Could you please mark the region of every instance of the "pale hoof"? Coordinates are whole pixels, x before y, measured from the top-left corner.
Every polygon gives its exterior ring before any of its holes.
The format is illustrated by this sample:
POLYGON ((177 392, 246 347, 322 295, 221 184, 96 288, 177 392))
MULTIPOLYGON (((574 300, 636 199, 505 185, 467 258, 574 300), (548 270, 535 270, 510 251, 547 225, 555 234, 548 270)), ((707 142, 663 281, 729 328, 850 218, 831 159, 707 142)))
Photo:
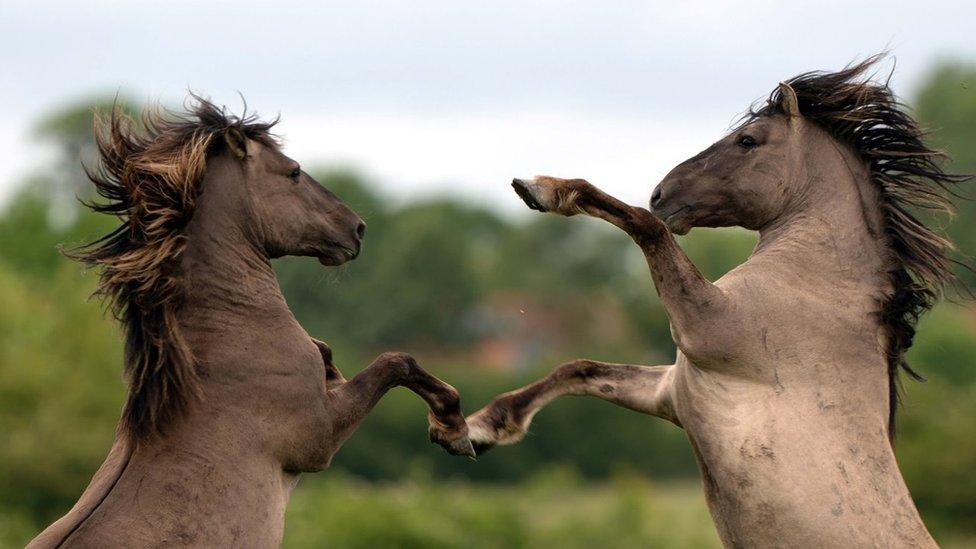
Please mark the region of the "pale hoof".
POLYGON ((533 180, 526 180, 517 178, 512 180, 512 186, 518 195, 529 208, 537 211, 544 212, 549 210, 542 205, 544 201, 540 195, 541 187, 533 180))

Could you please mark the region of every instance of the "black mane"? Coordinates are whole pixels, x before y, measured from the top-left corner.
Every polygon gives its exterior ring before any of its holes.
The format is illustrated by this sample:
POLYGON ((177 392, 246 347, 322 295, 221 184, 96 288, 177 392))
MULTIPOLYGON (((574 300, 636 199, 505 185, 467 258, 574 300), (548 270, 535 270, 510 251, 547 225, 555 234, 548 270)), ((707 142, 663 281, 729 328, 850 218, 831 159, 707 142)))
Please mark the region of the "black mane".
MULTIPOLYGON (((917 320, 941 298, 947 286, 957 286, 953 266, 971 267, 952 258, 949 253, 954 249, 951 241, 928 226, 913 213, 922 210, 950 213, 953 209, 950 198, 960 196, 954 188, 971 179, 971 175, 948 173, 940 165, 947 157, 943 152, 928 147, 923 140, 926 135, 892 91, 887 82, 875 82, 867 73, 885 54, 879 54, 835 72, 810 72, 799 75, 786 82, 796 94, 801 115, 817 123, 835 137, 850 145, 868 165, 873 179, 880 189, 887 237, 895 259, 894 268, 888 273, 894 290, 881 305, 880 318, 887 329, 890 395, 889 436, 894 437, 895 415, 899 399, 898 372, 902 368, 915 380, 925 380, 908 365, 904 354, 912 346, 917 320)), ((746 123, 758 117, 784 113, 783 94, 777 87, 761 108, 750 111, 746 118, 746 123)))

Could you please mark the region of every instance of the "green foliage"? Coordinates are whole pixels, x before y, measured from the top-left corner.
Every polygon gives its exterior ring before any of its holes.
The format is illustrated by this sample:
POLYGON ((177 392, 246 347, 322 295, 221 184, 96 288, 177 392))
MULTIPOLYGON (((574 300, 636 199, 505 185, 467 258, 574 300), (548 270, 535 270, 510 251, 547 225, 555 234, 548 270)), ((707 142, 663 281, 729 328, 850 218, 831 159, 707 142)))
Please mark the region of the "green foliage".
MULTIPOLYGON (((935 67, 919 92, 916 104, 919 117, 932 132, 931 139, 952 158, 951 169, 957 173, 976 174, 976 101, 976 64, 943 63, 935 67)), ((971 183, 961 190, 961 195, 971 198, 967 200, 955 200, 959 215, 948 227, 948 233, 957 245, 963 257, 976 258, 976 200, 976 184, 971 183)), ((976 286, 976 274, 958 269, 970 287, 976 286)))
POLYGON ((971 472, 976 459, 976 439, 973 435, 976 430, 976 384, 970 383, 961 387, 954 386, 940 379, 933 379, 924 387, 912 388, 909 404, 902 415, 897 450, 899 461, 914 499, 933 534, 948 535, 962 527, 971 536, 976 537, 972 527, 972 518, 976 516, 976 479, 971 472))
POLYGON ((971 122, 976 119, 976 64, 943 63, 934 68, 922 87, 915 103, 919 118, 923 120, 932 133, 930 139, 944 148, 954 161, 953 169, 963 173, 976 173, 976 151, 972 146, 976 137, 976 129, 971 122))
POLYGON ((933 532, 950 532, 954 525, 966 524, 976 514, 976 478, 972 474, 972 466, 976 461, 976 380, 976 316, 957 307, 946 306, 938 309, 921 323, 919 340, 908 356, 930 380, 926 384, 907 383, 896 448, 899 461, 916 502, 933 532))
POLYGON ((35 526, 70 507, 111 445, 124 391, 120 378, 121 346, 113 327, 103 318, 98 303, 85 301, 93 285, 91 280, 80 280, 76 268, 59 268, 49 280, 39 280, 17 275, 0 262, 0 369, 0 429, 5 439, 0 451, 0 514, 29 519, 35 526))
POLYGON ((62 266, 68 263, 59 252, 59 247, 63 246, 69 249, 97 238, 114 228, 119 222, 106 216, 80 215, 69 227, 52 226, 48 219, 52 201, 35 187, 25 187, 6 207, 0 215, 0 258, 5 264, 19 272, 40 279, 47 279, 57 274, 62 266))

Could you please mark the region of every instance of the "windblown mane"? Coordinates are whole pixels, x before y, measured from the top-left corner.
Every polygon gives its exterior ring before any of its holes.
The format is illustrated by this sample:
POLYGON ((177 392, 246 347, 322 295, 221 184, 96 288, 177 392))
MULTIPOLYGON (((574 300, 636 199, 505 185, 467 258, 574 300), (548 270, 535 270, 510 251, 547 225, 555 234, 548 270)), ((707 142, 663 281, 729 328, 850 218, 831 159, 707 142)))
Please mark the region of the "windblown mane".
MULTIPOLYGON (((970 180, 972 176, 945 172, 940 163, 948 158, 943 152, 928 147, 923 140, 926 134, 891 90, 887 81, 879 84, 866 74, 885 54, 878 54, 837 72, 808 72, 786 81, 796 94, 801 115, 819 124, 835 137, 850 145, 868 164, 872 178, 880 190, 886 233, 895 264, 888 274, 894 291, 882 302, 880 317, 888 331, 889 395, 889 436, 894 437, 895 412, 898 404, 898 370, 903 369, 916 380, 924 380, 909 365, 904 356, 912 344, 918 319, 941 298, 946 287, 956 285, 953 265, 971 268, 949 256, 954 246, 950 241, 930 228, 913 213, 922 210, 949 213, 953 211, 950 197, 960 197, 953 187, 970 180)), ((784 113, 783 94, 777 88, 760 109, 751 111, 746 118, 746 123, 758 117, 784 113)))
POLYGON ((180 331, 176 315, 184 296, 179 262, 187 241, 182 232, 192 216, 208 158, 226 146, 223 132, 235 127, 249 138, 277 147, 269 131, 274 123, 260 123, 252 116, 234 116, 203 98, 192 95, 184 113, 176 113, 159 108, 144 109, 139 124, 117 107, 109 116, 96 115, 95 131, 100 160, 98 168, 86 170, 98 193, 107 203, 86 203, 93 211, 117 216, 122 222, 115 230, 66 254, 90 266, 102 266, 96 295, 104 296, 115 318, 123 324, 125 340, 125 378, 129 389, 119 428, 133 441, 138 441, 162 432, 200 392, 198 373, 193 355, 180 331))

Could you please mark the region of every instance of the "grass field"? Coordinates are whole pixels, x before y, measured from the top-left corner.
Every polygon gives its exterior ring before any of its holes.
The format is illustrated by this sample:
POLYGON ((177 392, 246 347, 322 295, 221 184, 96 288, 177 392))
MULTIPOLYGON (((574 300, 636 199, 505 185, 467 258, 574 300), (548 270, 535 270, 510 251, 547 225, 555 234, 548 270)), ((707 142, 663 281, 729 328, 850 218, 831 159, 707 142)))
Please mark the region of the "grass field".
POLYGON ((585 484, 566 469, 521 484, 507 486, 413 480, 389 484, 362 483, 347 477, 328 475, 305 478, 293 497, 287 516, 284 546, 290 548, 334 547, 463 548, 469 549, 504 547, 618 548, 637 547, 700 548, 721 547, 697 483, 656 484, 636 475, 622 475, 607 483, 585 484))
MULTIPOLYGON (((621 474, 609 482, 585 483, 569 469, 556 470, 552 473, 520 484, 505 485, 434 481, 419 479, 387 483, 366 483, 335 472, 305 477, 293 497, 287 513, 284 548, 330 548, 563 548, 612 549, 637 547, 672 548, 721 548, 698 482, 655 483, 637 474, 621 474)), ((936 533, 937 542, 945 549, 976 548, 976 539, 959 531, 949 537, 936 533)))

